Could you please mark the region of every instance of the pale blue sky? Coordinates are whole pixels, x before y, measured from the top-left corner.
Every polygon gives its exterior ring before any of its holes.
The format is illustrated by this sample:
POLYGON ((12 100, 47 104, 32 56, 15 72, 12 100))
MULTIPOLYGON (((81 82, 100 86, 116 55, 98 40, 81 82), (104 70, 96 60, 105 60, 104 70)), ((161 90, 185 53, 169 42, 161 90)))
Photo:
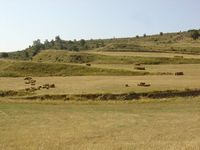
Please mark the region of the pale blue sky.
POLYGON ((32 43, 32 41, 39 38, 41 40, 54 38, 56 35, 60 35, 64 39, 70 40, 83 38, 88 39, 120 37, 125 37, 139 35, 146 33, 151 34, 159 33, 160 31, 169 32, 192 29, 193 28, 200 28, 199 10, 200 0, 0 0, 0 51, 10 51, 23 49, 32 43))

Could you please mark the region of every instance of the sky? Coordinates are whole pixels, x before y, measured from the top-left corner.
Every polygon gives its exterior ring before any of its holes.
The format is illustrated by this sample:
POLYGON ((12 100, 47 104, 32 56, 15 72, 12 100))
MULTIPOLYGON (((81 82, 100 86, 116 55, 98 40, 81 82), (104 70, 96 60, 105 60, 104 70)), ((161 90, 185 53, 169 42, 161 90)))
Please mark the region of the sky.
POLYGON ((59 34, 62 39, 68 40, 81 39, 98 39, 118 37, 132 37, 137 35, 150 34, 156 34, 160 32, 171 32, 182 31, 195 28, 200 29, 200 21, 199 17, 200 11, 199 7, 200 5, 200 0, 0 0, 0 52, 5 51, 12 51, 21 50, 31 45, 34 40, 39 39, 43 40, 48 39, 50 40, 59 34))

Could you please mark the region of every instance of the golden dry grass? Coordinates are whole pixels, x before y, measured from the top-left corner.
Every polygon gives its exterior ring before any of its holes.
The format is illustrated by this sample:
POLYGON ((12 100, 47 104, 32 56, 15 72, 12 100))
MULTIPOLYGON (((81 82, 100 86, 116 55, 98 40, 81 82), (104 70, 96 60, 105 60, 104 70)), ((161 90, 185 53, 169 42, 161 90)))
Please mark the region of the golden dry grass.
MULTIPOLYGON (((56 88, 48 90, 45 89, 35 92, 40 95, 47 94, 76 94, 107 93, 116 93, 139 92, 154 91, 171 90, 177 89, 179 90, 183 90, 186 88, 191 88, 191 89, 200 87, 200 83, 199 76, 183 76, 179 77, 173 76, 141 76, 127 77, 121 76, 117 77, 113 76, 108 76, 104 77, 100 76, 79 76, 75 77, 40 77, 34 78, 37 82, 36 86, 42 85, 48 83, 56 85, 56 88), (141 82, 151 83, 151 87, 138 87, 137 84, 141 82), (125 87, 125 84, 129 84, 129 87, 125 87)), ((20 90, 26 88, 30 86, 24 84, 23 78, 0 78, 1 83, 0 90, 20 90)))
POLYGON ((154 102, 150 101, 141 103, 142 102, 133 102, 127 104, 123 102, 114 104, 110 104, 102 102, 86 104, 75 104, 65 103, 57 105, 40 103, 36 104, 26 103, 10 103, 0 102, 0 149, 3 150, 57 150, 75 150, 79 149, 90 150, 130 150, 134 149, 143 150, 153 150, 157 149, 168 150, 175 150, 179 149, 186 150, 196 150, 200 149, 200 103, 199 98, 178 99, 178 100, 173 99, 168 101, 158 102, 154 102))
POLYGON ((109 52, 103 51, 105 52, 97 51, 88 51, 85 53, 96 54, 104 55, 113 56, 132 56, 147 57, 159 57, 170 58, 174 58, 176 56, 183 56, 185 58, 191 58, 200 59, 200 55, 194 54, 196 55, 188 54, 180 54, 170 53, 154 52, 111 52, 107 51, 109 52))
MULTIPOLYGON (((181 71, 184 72, 184 76, 178 76, 171 75, 165 76, 161 75, 145 76, 82 76, 60 77, 34 77, 37 81, 36 87, 48 83, 57 85, 55 89, 37 91, 37 94, 41 95, 46 94, 81 94, 88 93, 86 94, 97 93, 117 93, 138 92, 153 91, 172 90, 176 89, 181 90, 188 88, 200 88, 200 82, 199 78, 200 74, 200 65, 196 64, 191 64, 185 65, 146 65, 146 71, 151 72, 169 72, 173 73, 181 71), (143 82, 150 83, 152 86, 148 88, 140 87, 136 86, 139 82, 143 82), (125 84, 129 84, 130 87, 125 88, 125 84)), ((0 78, 0 90, 20 90, 29 87, 29 85, 25 85, 25 81, 21 78, 0 78)), ((92 64, 92 67, 105 68, 118 69, 123 70, 134 70, 134 65, 105 64, 92 64)))

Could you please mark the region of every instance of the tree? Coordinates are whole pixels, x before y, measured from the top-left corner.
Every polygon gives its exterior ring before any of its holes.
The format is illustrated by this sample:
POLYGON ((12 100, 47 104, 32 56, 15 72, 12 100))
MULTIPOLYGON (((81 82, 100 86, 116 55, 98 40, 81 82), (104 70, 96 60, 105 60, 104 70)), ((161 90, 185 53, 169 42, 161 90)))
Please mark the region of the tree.
POLYGON ((163 32, 160 32, 160 36, 163 36, 163 32))
POLYGON ((8 53, 3 52, 2 54, 1 52, 1 57, 4 58, 8 58, 9 54, 8 56, 8 53))
POLYGON ((145 34, 142 36, 146 37, 148 35, 145 34))
POLYGON ((56 42, 61 41, 62 41, 60 37, 61 36, 56 36, 55 39, 56 42))
POLYGON ((197 31, 199 30, 194 30, 193 32, 192 30, 191 37, 194 39, 192 40, 197 40, 200 36, 199 32, 197 31))
POLYGON ((33 46, 40 46, 41 45, 41 41, 42 40, 38 39, 34 41, 33 42, 33 46))
POLYGON ((86 43, 87 42, 83 39, 81 39, 80 42, 81 46, 84 46, 86 43))

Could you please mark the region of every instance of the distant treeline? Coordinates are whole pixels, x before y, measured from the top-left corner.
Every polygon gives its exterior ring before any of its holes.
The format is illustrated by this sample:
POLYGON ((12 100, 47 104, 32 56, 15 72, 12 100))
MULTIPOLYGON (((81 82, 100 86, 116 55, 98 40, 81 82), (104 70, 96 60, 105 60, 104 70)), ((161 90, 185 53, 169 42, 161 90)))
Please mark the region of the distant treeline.
POLYGON ((145 34, 142 36, 138 36, 138 35, 134 38, 119 38, 92 40, 83 40, 85 39, 70 41, 72 40, 64 40, 59 37, 61 36, 56 36, 55 39, 54 39, 50 41, 46 40, 43 42, 39 39, 32 42, 34 43, 24 50, 15 52, 7 53, 0 53, 0 58, 18 59, 23 60, 30 60, 42 50, 51 50, 49 49, 58 50, 77 51, 90 50, 100 48, 102 49, 100 50, 125 51, 151 51, 156 50, 165 51, 195 53, 199 52, 199 47, 194 47, 193 44, 193 40, 198 40, 200 37, 200 30, 192 29, 194 30, 189 30, 185 32, 169 33, 165 33, 161 32, 157 35, 148 36, 145 34), (191 38, 190 43, 187 41, 190 45, 189 47, 183 47, 180 43, 181 40, 183 40, 183 46, 185 41, 183 39, 186 38, 191 38), (172 44, 174 43, 179 43, 179 47, 177 46, 174 48, 172 44), (148 47, 144 44, 147 42, 151 43, 148 47), (163 44, 165 44, 164 48, 163 44))
POLYGON ((63 40, 59 37, 61 36, 56 36, 55 39, 54 39, 50 41, 46 40, 43 42, 42 43, 40 39, 34 41, 32 42, 34 43, 24 50, 10 53, 1 53, 1 55, 0 57, 4 58, 17 59, 27 60, 30 59, 36 55, 42 50, 52 49, 57 50, 62 50, 75 51, 79 51, 93 49, 98 48, 106 46, 105 45, 103 40, 86 40, 82 39, 77 41, 78 40, 70 41, 63 40))

